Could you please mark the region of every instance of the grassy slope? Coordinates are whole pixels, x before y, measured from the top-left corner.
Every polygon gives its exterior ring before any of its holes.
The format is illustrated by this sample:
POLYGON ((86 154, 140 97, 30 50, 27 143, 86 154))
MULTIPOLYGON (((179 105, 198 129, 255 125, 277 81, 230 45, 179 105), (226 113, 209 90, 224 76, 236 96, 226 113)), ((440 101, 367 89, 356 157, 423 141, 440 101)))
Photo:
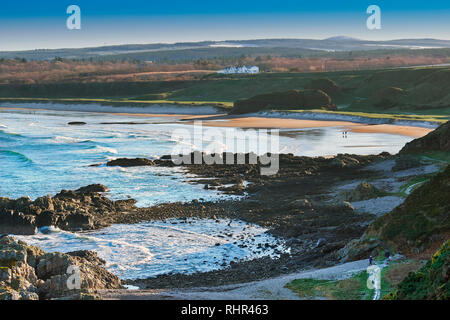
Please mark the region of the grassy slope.
POLYGON ((450 120, 437 128, 425 136, 414 140, 408 143, 401 149, 400 154, 422 154, 425 152, 439 152, 450 153, 450 120))
POLYGON ((416 254, 427 250, 427 249, 435 247, 450 236, 450 223, 449 219, 450 205, 448 198, 450 194, 450 166, 447 166, 446 170, 431 178, 429 182, 425 183, 413 191, 403 204, 397 207, 392 211, 384 215, 371 224, 366 232, 364 238, 377 238, 384 241, 396 250, 406 254, 416 254))
POLYGON ((450 285, 449 281, 450 273, 450 241, 446 241, 442 246, 440 250, 434 254, 427 264, 415 273, 411 273, 403 280, 398 284, 397 289, 383 298, 387 300, 420 300, 429 299, 450 300, 450 285))

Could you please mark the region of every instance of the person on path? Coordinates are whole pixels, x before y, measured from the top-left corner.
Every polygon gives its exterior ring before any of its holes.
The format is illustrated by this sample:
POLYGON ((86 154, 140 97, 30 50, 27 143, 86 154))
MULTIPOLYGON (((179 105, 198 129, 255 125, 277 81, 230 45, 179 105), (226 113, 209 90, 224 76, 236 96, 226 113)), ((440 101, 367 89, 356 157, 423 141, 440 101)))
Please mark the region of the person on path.
POLYGON ((390 259, 390 252, 391 251, 387 250, 385 252, 386 263, 386 267, 389 263, 390 259))

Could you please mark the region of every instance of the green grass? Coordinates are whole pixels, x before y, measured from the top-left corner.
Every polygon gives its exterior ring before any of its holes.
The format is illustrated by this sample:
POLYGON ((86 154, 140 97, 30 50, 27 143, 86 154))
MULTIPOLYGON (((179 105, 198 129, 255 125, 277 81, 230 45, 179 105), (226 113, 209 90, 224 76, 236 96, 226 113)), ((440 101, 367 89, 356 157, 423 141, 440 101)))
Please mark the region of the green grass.
POLYGON ((110 99, 102 98, 104 99, 84 98, 0 98, 0 101, 23 102, 42 102, 73 103, 98 103, 102 104, 125 105, 133 105, 143 107, 154 104, 165 104, 187 106, 210 106, 227 109, 232 107, 232 103, 213 101, 182 101, 160 100, 137 100, 121 98, 122 99, 110 99))
MULTIPOLYGON (((297 279, 285 285, 300 297, 305 298, 325 298, 333 300, 372 300, 374 295, 374 289, 367 288, 368 273, 364 271, 354 275, 348 279, 340 280, 304 279, 297 279)), ((416 260, 404 260, 392 262, 388 266, 383 268, 381 272, 381 293, 380 298, 394 291, 397 283, 407 276, 411 270, 416 270, 421 263, 416 260)), ((384 261, 384 253, 382 250, 379 256, 375 259, 378 263, 384 261)))
POLYGON ((446 152, 440 152, 434 151, 436 152, 426 152, 421 155, 421 158, 424 160, 430 160, 434 162, 446 163, 446 164, 450 163, 450 153, 446 152))
MULTIPOLYGON (((286 287, 290 289, 299 296, 303 298, 307 298, 324 297, 333 300, 372 300, 374 295, 374 289, 370 289, 367 287, 368 273, 364 271, 344 280, 331 280, 309 279, 297 279, 287 284, 286 287)), ((392 286, 387 281, 383 280, 383 275, 386 274, 388 267, 382 270, 381 287, 382 296, 392 291, 392 286)))
POLYGON ((300 297, 303 298, 316 298, 314 297, 323 298, 321 297, 334 300, 365 300, 370 298, 372 290, 366 289, 364 287, 363 282, 365 275, 362 273, 349 279, 336 281, 330 280, 308 279, 302 279, 294 280, 285 286, 290 289, 300 297))

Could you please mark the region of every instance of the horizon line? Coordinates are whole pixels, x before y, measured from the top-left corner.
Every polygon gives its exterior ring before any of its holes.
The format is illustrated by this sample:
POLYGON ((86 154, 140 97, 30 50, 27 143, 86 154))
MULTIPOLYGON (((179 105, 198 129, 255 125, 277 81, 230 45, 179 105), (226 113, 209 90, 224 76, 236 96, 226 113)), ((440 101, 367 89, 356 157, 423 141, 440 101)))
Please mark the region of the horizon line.
POLYGON ((361 41, 370 42, 384 42, 388 41, 411 40, 425 40, 446 41, 450 41, 450 39, 434 38, 395 38, 379 40, 372 40, 362 39, 354 37, 348 36, 330 36, 332 37, 320 38, 298 38, 294 37, 278 38, 258 38, 244 39, 214 40, 209 39, 195 41, 179 42, 156 42, 134 43, 127 43, 107 44, 94 46, 68 47, 40 48, 20 50, 0 50, 0 52, 21 52, 44 51, 58 50, 81 49, 90 49, 97 48, 112 47, 132 45, 158 45, 156 44, 166 45, 185 44, 192 43, 213 42, 220 43, 236 41, 242 42, 245 41, 272 40, 309 40, 322 41, 329 40, 335 38, 347 38, 347 40, 361 41))

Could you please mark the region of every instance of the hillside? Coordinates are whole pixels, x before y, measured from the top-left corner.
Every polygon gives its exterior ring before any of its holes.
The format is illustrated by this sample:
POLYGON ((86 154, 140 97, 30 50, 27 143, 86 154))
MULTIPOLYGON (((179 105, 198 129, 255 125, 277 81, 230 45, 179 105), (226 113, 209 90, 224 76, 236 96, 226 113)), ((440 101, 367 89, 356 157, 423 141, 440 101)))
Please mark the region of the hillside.
POLYGON ((156 61, 166 59, 172 60, 205 59, 219 56, 226 57, 253 54, 274 54, 318 56, 323 55, 337 55, 344 51, 385 51, 397 52, 402 50, 436 48, 442 49, 450 48, 450 41, 435 39, 404 39, 385 41, 371 41, 340 36, 324 39, 267 39, 245 40, 212 41, 190 42, 170 44, 166 43, 144 44, 130 44, 84 48, 41 49, 25 51, 6 51, 0 52, 0 58, 24 58, 28 60, 48 60, 57 57, 76 59, 87 59, 92 58, 102 60, 129 58, 156 61))
POLYGON ((450 120, 440 126, 436 129, 425 136, 421 138, 416 139, 408 143, 401 149, 400 154, 422 154, 425 152, 450 152, 450 120))
POLYGON ((442 246, 422 268, 415 272, 410 274, 398 285, 396 290, 382 299, 389 300, 450 300, 450 284, 449 280, 450 276, 450 241, 446 241, 442 246))
POLYGON ((450 93, 447 91, 450 86, 450 69, 417 68, 408 70, 397 69, 386 71, 374 72, 373 75, 363 80, 359 89, 355 90, 360 98, 353 101, 349 109, 354 110, 360 109, 393 111, 412 110, 421 111, 430 110, 434 108, 450 107, 450 93))
POLYGON ((388 246, 399 252, 412 255, 421 253, 431 249, 436 248, 445 240, 450 239, 450 203, 449 199, 450 193, 450 164, 444 171, 438 174, 429 181, 416 189, 408 196, 404 203, 397 207, 392 211, 380 217, 371 224, 362 239, 378 239, 384 242, 388 246))

